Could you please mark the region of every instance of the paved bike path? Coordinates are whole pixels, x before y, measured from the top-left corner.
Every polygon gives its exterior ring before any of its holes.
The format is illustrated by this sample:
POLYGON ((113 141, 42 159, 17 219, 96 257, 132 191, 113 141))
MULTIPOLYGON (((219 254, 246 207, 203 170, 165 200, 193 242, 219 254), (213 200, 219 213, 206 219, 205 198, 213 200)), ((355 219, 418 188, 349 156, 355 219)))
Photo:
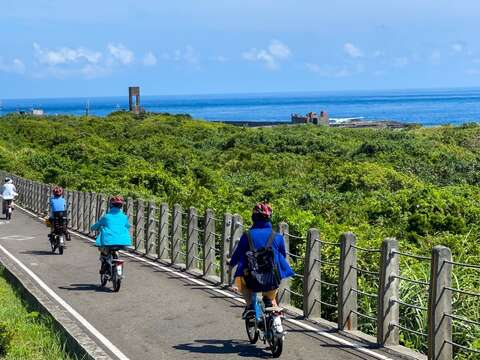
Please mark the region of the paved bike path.
MULTIPOLYGON (((240 318, 242 309, 239 303, 217 292, 192 282, 178 274, 124 255, 126 278, 119 293, 110 292, 111 286, 105 290, 99 287, 99 270, 98 251, 88 240, 73 235, 63 256, 51 254, 47 237, 48 229, 36 219, 21 211, 16 211, 12 221, 6 222, 0 219, 0 244, 31 270, 129 358, 142 360, 155 359, 232 359, 240 357, 250 359, 266 358, 270 355, 264 344, 250 345, 247 340, 243 322, 240 318)), ((377 358, 349 346, 286 323, 287 335, 282 359, 363 359, 368 360, 377 358)), ((107 348, 92 336, 108 353, 112 354, 107 348)), ((5 254, 0 250, 0 259, 5 258, 5 254)))

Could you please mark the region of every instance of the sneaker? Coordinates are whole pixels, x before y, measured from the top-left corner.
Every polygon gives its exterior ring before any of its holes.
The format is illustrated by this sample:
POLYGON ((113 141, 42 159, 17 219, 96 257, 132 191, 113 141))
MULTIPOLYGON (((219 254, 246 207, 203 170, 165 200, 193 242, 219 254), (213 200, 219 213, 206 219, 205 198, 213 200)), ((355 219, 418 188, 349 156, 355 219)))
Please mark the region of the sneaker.
POLYGON ((242 314, 242 319, 246 319, 248 315, 252 312, 254 312, 254 308, 253 305, 248 305, 250 306, 246 306, 242 314))

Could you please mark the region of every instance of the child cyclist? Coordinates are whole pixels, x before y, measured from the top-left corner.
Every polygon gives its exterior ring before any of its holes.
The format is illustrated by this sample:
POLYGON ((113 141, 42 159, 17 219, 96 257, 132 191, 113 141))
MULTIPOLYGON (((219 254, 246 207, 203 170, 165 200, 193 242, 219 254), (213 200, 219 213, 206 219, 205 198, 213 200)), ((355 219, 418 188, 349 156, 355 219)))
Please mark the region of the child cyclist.
POLYGON ((271 222, 272 210, 271 206, 266 203, 259 203, 253 208, 252 217, 253 224, 249 231, 242 236, 229 262, 232 267, 238 264, 235 274, 235 282, 236 286, 246 301, 246 307, 242 315, 243 319, 253 309, 252 304, 252 295, 254 291, 248 286, 250 273, 248 256, 252 253, 252 244, 256 250, 267 247, 270 243, 273 251, 274 268, 278 279, 278 283, 273 282, 273 290, 271 285, 264 288, 255 289, 256 293, 259 289, 262 293, 265 307, 277 306, 275 298, 278 290, 278 286, 281 280, 293 276, 294 273, 287 261, 286 256, 285 242, 283 236, 273 231, 271 222))
POLYGON ((109 252, 112 248, 118 249, 127 246, 131 246, 132 242, 129 230, 130 226, 131 226, 128 221, 128 217, 124 214, 122 209, 124 202, 123 196, 115 196, 110 199, 110 210, 105 215, 100 218, 98 222, 91 226, 91 229, 95 231, 99 230, 99 234, 96 239, 96 244, 103 256, 107 256, 109 252))
MULTIPOLYGON (((63 187, 55 186, 52 191, 53 196, 51 197, 49 202, 50 204, 50 212, 47 225, 52 227, 51 234, 55 233, 55 225, 56 221, 55 220, 59 221, 63 218, 67 219, 66 218, 66 213, 67 209, 66 206, 66 202, 63 196, 64 192, 63 187)), ((70 241, 70 235, 66 229, 67 222, 63 223, 59 223, 66 227, 64 229, 67 241, 70 241)))

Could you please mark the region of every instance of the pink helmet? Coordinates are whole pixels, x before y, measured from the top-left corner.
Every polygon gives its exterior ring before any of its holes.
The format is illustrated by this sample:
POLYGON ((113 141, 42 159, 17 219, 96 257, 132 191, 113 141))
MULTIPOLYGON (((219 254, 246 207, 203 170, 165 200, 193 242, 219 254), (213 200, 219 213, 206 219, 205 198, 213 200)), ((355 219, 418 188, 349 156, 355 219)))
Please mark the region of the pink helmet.
POLYGON ((53 191, 54 196, 57 196, 58 197, 63 195, 64 191, 62 187, 56 186, 54 187, 52 193, 53 191))
POLYGON ((117 196, 113 196, 110 200, 110 203, 112 206, 119 207, 123 206, 124 202, 124 198, 122 196, 118 195, 117 196))
POLYGON ((266 202, 262 202, 255 205, 255 206, 253 209, 253 215, 256 215, 262 217, 266 219, 270 219, 272 215, 272 210, 271 206, 267 203, 266 202))

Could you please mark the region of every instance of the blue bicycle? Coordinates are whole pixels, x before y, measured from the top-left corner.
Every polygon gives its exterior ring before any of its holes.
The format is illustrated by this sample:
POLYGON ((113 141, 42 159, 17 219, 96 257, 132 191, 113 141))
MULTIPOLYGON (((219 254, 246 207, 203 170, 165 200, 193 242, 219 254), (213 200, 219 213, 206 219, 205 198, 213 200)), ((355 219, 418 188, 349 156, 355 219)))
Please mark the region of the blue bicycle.
POLYGON ((283 350, 283 346, 284 338, 286 333, 283 329, 282 322, 282 313, 283 309, 278 307, 271 307, 265 308, 263 302, 258 299, 257 293, 252 294, 252 302, 254 310, 246 314, 245 320, 245 324, 248 337, 251 344, 255 344, 259 338, 264 342, 264 344, 268 343, 273 357, 276 358, 280 357, 283 350))

